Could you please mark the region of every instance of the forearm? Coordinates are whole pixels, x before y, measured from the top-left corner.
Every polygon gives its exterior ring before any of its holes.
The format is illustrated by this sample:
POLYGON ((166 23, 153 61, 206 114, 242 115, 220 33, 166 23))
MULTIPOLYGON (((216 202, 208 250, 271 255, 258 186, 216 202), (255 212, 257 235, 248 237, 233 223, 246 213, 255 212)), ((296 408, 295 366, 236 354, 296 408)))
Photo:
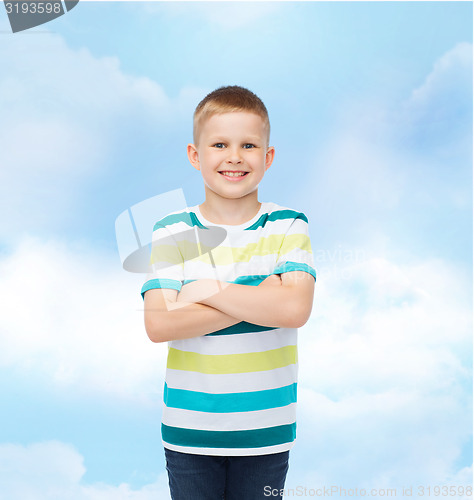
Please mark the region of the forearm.
POLYGON ((299 315, 297 310, 299 307, 291 286, 252 286, 221 282, 206 279, 196 281, 187 285, 184 294, 188 302, 196 302, 213 307, 228 315, 250 323, 272 327, 297 327, 299 315), (221 290, 216 293, 216 289, 221 290))
POLYGON ((191 303, 187 304, 180 304, 179 308, 169 308, 166 310, 148 310, 149 323, 147 326, 147 332, 150 339, 154 342, 163 342, 200 336, 229 327, 242 321, 208 305, 197 303, 191 303))
POLYGON ((276 287, 261 287, 233 284, 229 284, 223 291, 202 300, 201 303, 211 306, 229 315, 237 317, 243 321, 269 327, 296 327, 294 319, 295 307, 291 288, 282 286, 276 287))

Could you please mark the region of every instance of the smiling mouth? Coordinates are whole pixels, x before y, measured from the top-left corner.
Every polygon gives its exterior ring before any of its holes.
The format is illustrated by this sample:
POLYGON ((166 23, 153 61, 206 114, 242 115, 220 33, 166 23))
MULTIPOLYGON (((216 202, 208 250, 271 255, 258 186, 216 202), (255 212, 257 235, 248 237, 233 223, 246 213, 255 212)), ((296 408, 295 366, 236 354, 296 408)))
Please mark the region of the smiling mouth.
POLYGON ((242 177, 248 174, 248 172, 244 172, 242 171, 238 172, 228 171, 220 171, 219 173, 225 176, 230 177, 242 177))

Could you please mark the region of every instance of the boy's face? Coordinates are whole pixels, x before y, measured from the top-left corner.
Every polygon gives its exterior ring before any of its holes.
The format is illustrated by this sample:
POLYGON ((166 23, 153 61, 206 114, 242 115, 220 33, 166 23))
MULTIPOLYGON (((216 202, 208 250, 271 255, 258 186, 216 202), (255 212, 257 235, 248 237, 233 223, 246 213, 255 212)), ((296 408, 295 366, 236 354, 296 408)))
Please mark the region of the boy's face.
POLYGON ((197 145, 188 144, 188 156, 191 163, 196 169, 201 171, 205 185, 207 200, 209 196, 216 196, 233 199, 242 198, 257 192, 258 186, 266 171, 270 166, 274 157, 274 147, 267 147, 267 132, 264 121, 256 114, 248 112, 231 112, 213 115, 202 124, 197 145))

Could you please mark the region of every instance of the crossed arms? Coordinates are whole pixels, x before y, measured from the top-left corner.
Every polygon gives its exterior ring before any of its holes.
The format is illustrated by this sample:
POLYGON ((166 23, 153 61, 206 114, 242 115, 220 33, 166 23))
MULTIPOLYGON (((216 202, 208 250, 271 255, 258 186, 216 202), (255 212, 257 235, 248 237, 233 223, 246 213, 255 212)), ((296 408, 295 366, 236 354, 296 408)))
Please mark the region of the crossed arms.
POLYGON ((150 289, 144 295, 145 319, 145 328, 150 339, 154 342, 162 342, 199 336, 222 329, 243 321, 264 326, 295 328, 303 326, 310 316, 313 301, 315 280, 312 275, 303 271, 293 271, 277 275, 271 275, 257 286, 235 284, 206 279, 194 281, 183 286, 180 292, 170 289, 150 289))

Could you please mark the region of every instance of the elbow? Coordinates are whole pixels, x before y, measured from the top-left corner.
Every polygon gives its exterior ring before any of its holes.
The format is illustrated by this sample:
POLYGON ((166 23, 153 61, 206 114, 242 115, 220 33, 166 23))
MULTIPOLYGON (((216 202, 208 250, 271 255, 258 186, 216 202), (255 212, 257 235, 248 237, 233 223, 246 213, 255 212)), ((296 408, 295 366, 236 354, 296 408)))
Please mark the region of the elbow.
POLYGON ((284 326, 288 328, 300 328, 304 326, 307 322, 310 316, 312 307, 303 307, 299 304, 294 304, 288 311, 286 324, 284 326))
POLYGON ((157 320, 157 321, 146 320, 145 321, 145 328, 148 338, 154 343, 161 343, 166 342, 171 339, 168 339, 165 333, 167 328, 164 328, 164 321, 157 320))
POLYGON ((162 337, 153 333, 148 333, 147 331, 148 338, 154 343, 160 343, 167 342, 165 341, 167 340, 162 337))
POLYGON ((307 322, 309 318, 309 315, 305 316, 303 316, 298 318, 298 321, 296 321, 296 326, 293 328, 300 328, 304 326, 307 322))
POLYGON ((156 343, 161 343, 167 341, 164 337, 161 332, 160 332, 155 329, 146 329, 147 335, 151 342, 156 343))
POLYGON ((284 323, 283 327, 289 328, 293 328, 295 329, 300 328, 305 324, 307 320, 303 320, 296 316, 294 316, 284 323))

